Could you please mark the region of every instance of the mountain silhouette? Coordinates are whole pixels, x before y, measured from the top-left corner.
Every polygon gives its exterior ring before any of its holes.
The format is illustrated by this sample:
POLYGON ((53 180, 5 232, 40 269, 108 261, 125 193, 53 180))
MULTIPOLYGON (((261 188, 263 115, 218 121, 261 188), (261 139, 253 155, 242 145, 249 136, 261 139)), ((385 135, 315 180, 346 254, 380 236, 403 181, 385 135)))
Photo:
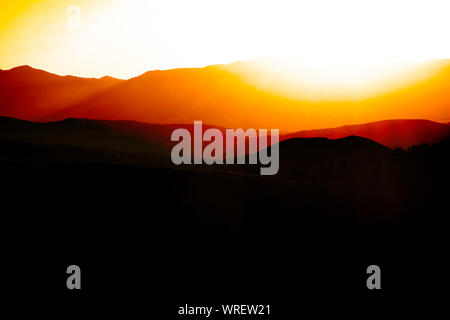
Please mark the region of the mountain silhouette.
MULTIPOLYGON (((170 153, 172 148, 177 142, 171 142, 171 134, 175 129, 183 128, 191 132, 193 137, 193 124, 176 124, 166 125, 150 124, 132 121, 118 121, 69 118, 61 121, 45 123, 39 122, 33 122, 7 117, 0 117, 0 141, 5 142, 10 150, 14 152, 13 143, 23 144, 19 149, 25 149, 31 147, 36 150, 39 146, 49 150, 57 151, 57 159, 65 158, 67 162, 72 158, 78 161, 98 161, 129 164, 152 165, 170 165, 170 153), (75 156, 77 152, 81 154, 75 156)), ((49 155, 39 160, 46 161, 52 157, 49 155)), ((204 125, 202 129, 206 130, 212 126, 204 125)), ((214 127, 219 129, 224 133, 226 128, 214 127)), ((21 152, 18 157, 23 157, 21 152)), ((5 150, 3 154, 9 154, 5 150)), ((22 160, 26 160, 26 156, 22 160)))
MULTIPOLYGON (((426 77, 426 81, 409 83, 375 96, 355 99, 330 99, 323 101, 318 94, 318 98, 303 97, 301 93, 306 90, 299 84, 293 97, 271 89, 276 84, 266 87, 250 79, 254 69, 244 62, 238 64, 210 66, 203 68, 177 69, 161 71, 151 71, 91 97, 52 115, 51 120, 58 120, 69 117, 119 120, 123 119, 141 121, 151 123, 190 123, 196 120, 227 127, 279 128, 283 131, 293 131, 302 128, 326 127, 324 123, 360 123, 391 118, 450 118, 448 106, 450 98, 447 94, 450 90, 450 62, 446 60, 433 66, 434 72, 426 77)), ((269 81, 275 74, 265 70, 260 76, 261 82, 269 81)), ((327 95, 325 88, 321 94, 327 95)), ((417 69, 425 67, 421 65, 417 69)))
POLYGON ((409 119, 407 120, 390 120, 380 121, 357 125, 350 125, 334 128, 300 131, 286 135, 284 138, 302 137, 306 138, 311 137, 323 137, 331 139, 336 139, 346 137, 351 135, 363 137, 373 140, 391 148, 401 147, 402 148, 407 148, 413 145, 418 145, 424 143, 435 143, 444 140, 450 136, 450 125, 425 120, 409 119))
MULTIPOLYGON (((49 282, 54 273, 64 275, 67 260, 89 265, 90 282, 83 292, 111 295, 115 300, 118 291, 133 292, 131 283, 142 287, 142 270, 170 276, 149 278, 152 286, 164 288, 162 292, 196 299, 193 287, 207 295, 238 296, 274 301, 278 298, 296 302, 287 286, 321 298, 324 292, 350 290, 360 287, 367 294, 365 269, 373 262, 382 266, 384 292, 397 297, 406 292, 433 292, 430 284, 440 285, 445 264, 448 239, 447 220, 450 143, 446 138, 447 125, 423 120, 392 120, 370 123, 351 114, 358 110, 369 115, 383 109, 384 119, 397 118, 409 109, 420 108, 420 118, 448 118, 448 74, 445 70, 416 85, 411 96, 408 88, 371 100, 335 103, 303 101, 271 93, 254 86, 223 66, 205 68, 154 71, 126 81, 108 78, 90 79, 57 76, 27 67, 0 72, 0 114, 9 117, 0 117, 0 171, 2 179, 2 197, 13 209, 3 217, 15 245, 5 248, 29 261, 16 267, 25 275, 30 261, 47 261, 40 274, 47 289, 61 288, 65 281, 49 282), (176 128, 191 128, 194 119, 223 129, 227 127, 279 128, 292 134, 283 134, 280 144, 280 170, 276 176, 261 177, 259 167, 251 165, 173 166, 170 161, 170 133, 176 128), (323 121, 366 124, 311 131, 297 131, 323 121), (128 281, 112 281, 119 269, 128 281), (105 261, 114 262, 114 268, 105 271, 105 261), (396 146, 411 147, 406 150, 390 150, 396 146)), ((16 289, 29 288, 29 281, 16 289)))
POLYGON ((0 139, 13 141, 53 145, 67 145, 91 148, 101 148, 121 151, 134 152, 140 152, 156 150, 169 147, 171 126, 150 125, 142 123, 125 121, 107 121, 69 118, 62 121, 46 123, 41 123, 25 121, 11 118, 0 117, 0 139))
MULTIPOLYGON (((160 156, 167 160, 172 147, 177 143, 171 141, 171 133, 178 128, 188 129, 193 137, 193 124, 153 124, 131 121, 114 121, 70 118, 60 121, 45 123, 31 122, 12 118, 0 117, 0 140, 53 145, 60 145, 109 150, 139 154, 151 154, 160 156)), ((435 143, 443 140, 449 136, 449 125, 423 120, 388 120, 385 121, 326 129, 306 131, 284 134, 280 136, 281 145, 284 146, 284 140, 295 138, 317 138, 340 139, 350 136, 357 136, 369 139, 391 148, 400 146, 404 148, 425 143, 435 143)), ((204 131, 210 128, 218 128, 225 137, 225 128, 203 124, 204 131)), ((309 145, 298 143, 301 148, 309 145)), ((322 141, 321 139, 317 139, 313 141, 322 141)), ((224 152, 227 152, 224 144, 224 152)), ((234 154, 237 155, 236 147, 234 154)), ((326 146, 325 142, 321 145, 326 146)), ((245 151, 248 152, 248 146, 245 151)))
POLYGON ((122 81, 109 77, 98 79, 83 78, 71 76, 59 76, 45 71, 32 68, 29 66, 22 66, 4 71, 0 71, 0 115, 35 121, 45 121, 49 115, 53 113, 68 107, 82 100, 91 95, 116 85, 122 81))
POLYGON ((191 123, 195 120, 201 120, 206 123, 232 127, 261 127, 254 124, 269 124, 266 119, 275 117, 281 119, 276 108, 283 107, 279 104, 293 104, 290 100, 258 89, 231 72, 220 66, 210 66, 203 68, 177 69, 162 71, 151 71, 123 83, 105 92, 99 93, 69 108, 53 114, 50 119, 59 120, 69 117, 106 119, 113 120, 133 120, 151 123, 191 123), (233 115, 225 120, 224 115, 233 115))
MULTIPOLYGON (((170 162, 171 148, 177 143, 170 141, 171 131, 182 126, 192 132, 193 125, 155 125, 126 121, 107 121, 70 118, 62 121, 47 123, 36 123, 10 118, 0 118, 0 140, 2 147, 0 154, 3 159, 37 162, 97 162, 134 165, 175 167, 170 162), (29 150, 25 154, 22 150, 29 150)), ((333 140, 325 138, 291 138, 280 142, 280 170, 276 177, 280 179, 306 181, 312 182, 320 180, 344 178, 379 162, 391 153, 390 149, 366 138, 352 136, 333 140)), ((259 175, 259 165, 235 165, 213 166, 195 166, 202 170, 232 172, 259 175)), ((191 170, 193 166, 187 165, 178 168, 191 170)), ((210 126, 204 126, 205 130, 210 126)))
MULTIPOLYGON (((36 123, 8 118, 0 118, 0 170, 3 188, 2 195, 17 211, 5 216, 7 226, 15 238, 14 249, 31 260, 47 260, 59 267, 61 260, 96 261, 97 257, 114 261, 127 278, 126 282, 114 283, 114 287, 130 291, 129 283, 143 283, 136 266, 147 270, 157 262, 158 267, 172 275, 161 280, 161 286, 178 287, 177 294, 191 296, 193 285, 208 292, 232 294, 244 287, 244 293, 272 298, 276 295, 288 299, 292 293, 283 294, 283 284, 290 283, 294 287, 317 291, 319 297, 330 288, 330 277, 324 277, 333 265, 333 278, 343 279, 338 287, 340 295, 344 287, 353 292, 358 286, 350 282, 356 269, 363 273, 374 260, 390 272, 384 279, 395 278, 388 290, 396 296, 406 288, 416 292, 418 286, 429 289, 430 283, 440 283, 441 275, 430 259, 444 266, 448 234, 446 219, 450 153, 449 140, 434 144, 393 151, 371 140, 353 136, 335 140, 324 138, 292 138, 280 142, 280 176, 263 177, 251 166, 172 167, 159 165, 155 156, 159 150, 164 150, 165 137, 172 127, 123 121, 109 121, 70 119, 53 123, 36 123), (149 262, 144 261, 151 243, 158 243, 149 262), (427 276, 412 282, 419 269, 427 276), (412 260, 416 268, 405 270, 404 266, 412 260), (181 267, 179 261, 190 261, 181 267)), ((104 288, 115 275, 111 272, 90 284, 90 290, 104 288)), ((98 275, 104 275, 104 268, 99 268, 98 275)), ((363 293, 368 290, 362 280, 363 293)), ((26 272, 27 264, 19 270, 26 272)))
POLYGON ((313 138, 293 138, 280 142, 280 169, 277 177, 294 180, 314 182, 325 179, 330 180, 334 180, 347 177, 376 164, 388 157, 391 153, 390 149, 386 147, 368 139, 355 136, 349 136, 341 139, 313 138))
MULTIPOLYGON (((292 132, 301 129, 334 127, 340 124, 350 124, 371 122, 379 120, 411 118, 440 120, 450 118, 450 95, 450 63, 447 59, 433 62, 418 64, 409 71, 402 74, 408 81, 401 81, 375 94, 362 97, 358 93, 352 98, 327 98, 327 89, 322 89, 313 97, 306 93, 307 89, 300 84, 290 88, 291 95, 275 89, 280 73, 264 69, 257 72, 251 62, 243 62, 226 65, 217 65, 205 67, 150 71, 129 80, 119 80, 106 77, 99 79, 90 79, 67 76, 62 77, 28 67, 22 67, 0 72, 0 115, 35 121, 56 121, 68 118, 84 118, 108 120, 128 120, 160 124, 191 123, 195 120, 224 127, 245 128, 277 128, 284 132, 292 132)), ((403 77, 398 74, 395 79, 403 77)))
MULTIPOLYGON (((337 139, 319 138, 290 138, 279 143, 279 172, 273 177, 280 179, 291 181, 298 181, 312 183, 327 181, 333 181, 346 179, 382 162, 393 154, 392 149, 365 138, 354 136, 337 139)), ((225 167, 231 171, 251 173, 256 175, 259 174, 260 165, 234 165, 225 167)), ((267 153, 271 154, 271 147, 268 147, 267 153)))

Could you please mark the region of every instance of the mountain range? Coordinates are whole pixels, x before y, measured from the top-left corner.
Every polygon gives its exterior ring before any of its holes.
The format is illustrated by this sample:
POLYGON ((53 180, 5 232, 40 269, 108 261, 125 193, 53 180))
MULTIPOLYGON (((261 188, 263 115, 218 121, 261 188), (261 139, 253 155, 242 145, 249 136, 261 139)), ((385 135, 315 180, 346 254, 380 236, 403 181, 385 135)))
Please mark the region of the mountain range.
MULTIPOLYGON (((175 167, 170 161, 171 148, 178 142, 172 142, 170 137, 173 130, 181 127, 193 132, 193 124, 156 125, 130 121, 118 121, 69 118, 61 121, 45 123, 33 122, 11 118, 0 117, 0 159, 38 164, 49 163, 104 163, 151 167, 175 167)), ((392 120, 309 132, 305 131, 280 136, 280 170, 276 177, 284 180, 316 181, 345 178, 379 163, 393 154, 392 148, 379 142, 420 144, 425 142, 436 143, 450 138, 450 130, 448 125, 420 120, 392 120)), ((259 175, 259 165, 194 166, 183 165, 176 168, 192 170, 221 171, 259 175)), ((218 128, 223 132, 226 128, 218 128)))
POLYGON ((427 120, 409 119, 400 119, 398 120, 387 120, 355 125, 349 125, 333 128, 313 130, 307 130, 291 133, 284 136, 285 139, 297 137, 307 138, 316 137, 325 137, 331 139, 336 139, 354 135, 373 140, 383 145, 393 148, 399 147, 405 149, 414 145, 419 145, 425 143, 436 143, 444 140, 450 136, 450 126, 447 124, 435 122, 427 120))
MULTIPOLYGON (((141 122, 82 119, 69 118, 59 121, 45 123, 29 121, 5 117, 0 117, 0 140, 51 145, 65 145, 88 148, 117 150, 123 152, 150 153, 167 155, 175 143, 170 140, 172 131, 178 128, 185 128, 193 134, 193 124, 150 124, 141 122)), ((351 136, 357 136, 371 140, 390 148, 400 147, 405 148, 426 143, 436 143, 450 137, 450 125, 424 120, 387 120, 363 124, 316 130, 308 130, 284 134, 280 135, 280 141, 288 140, 294 138, 318 138, 339 139, 351 136)), ((216 127, 224 133, 226 128, 222 127, 216 127)), ((203 125, 204 130, 213 126, 203 125)))
POLYGON ((326 88, 313 95, 301 83, 289 89, 290 94, 276 88, 277 84, 284 83, 278 70, 256 69, 251 62, 241 62, 228 65, 215 65, 202 68, 192 68, 150 71, 129 80, 122 80, 106 77, 98 79, 56 75, 26 66, 0 72, 0 116, 12 117, 32 121, 57 121, 69 118, 83 118, 107 120, 126 120, 160 124, 191 123, 195 120, 200 120, 211 125, 236 128, 277 128, 284 132, 294 132, 301 130, 326 128, 391 119, 418 119, 441 120, 450 119, 450 63, 447 59, 419 64, 414 68, 421 76, 409 70, 401 74, 409 80, 399 81, 385 89, 379 89, 377 94, 362 96, 357 92, 352 96, 351 91, 346 97, 330 97, 326 88))
POLYGON ((122 81, 114 78, 106 77, 99 79, 93 79, 70 76, 59 76, 45 71, 32 68, 28 66, 21 66, 5 71, 0 71, 0 112, 1 116, 15 117, 26 120, 37 121, 46 121, 52 113, 58 112, 67 108, 74 104, 79 102, 94 94, 115 86, 122 81))
MULTIPOLYGON (((449 124, 424 119, 448 119, 448 70, 444 68, 425 81, 382 96, 362 101, 308 101, 268 91, 243 79, 227 66, 213 66, 205 68, 152 71, 130 80, 61 77, 27 67, 0 72, 0 172, 2 179, 2 196, 6 205, 4 219, 13 245, 5 247, 28 260, 20 270, 24 275, 31 261, 59 261, 55 264, 45 263, 44 286, 58 289, 66 280, 53 285, 47 281, 52 273, 65 275, 66 261, 80 261, 90 275, 89 292, 101 292, 112 278, 104 275, 104 261, 118 262, 120 271, 127 275, 127 283, 143 284, 140 270, 168 271, 169 277, 163 277, 163 294, 181 291, 191 298, 194 286, 209 293, 215 288, 223 294, 260 294, 263 299, 285 292, 285 284, 320 297, 330 289, 354 288, 348 280, 352 279, 367 293, 365 272, 369 264, 376 263, 383 267, 384 291, 398 297, 407 290, 415 294, 421 284, 430 293, 429 283, 441 285, 448 239, 447 209, 450 151, 449 124), (251 165, 175 166, 170 163, 171 133, 177 127, 192 130, 194 120, 203 120, 204 127, 233 128, 280 128, 280 170, 276 176, 260 176, 258 167, 251 165), (332 278, 343 279, 339 286, 330 286, 330 265, 332 278), (351 115, 364 109, 368 118, 351 115), (327 119, 321 128, 317 127, 317 119, 327 119), (403 119, 407 110, 416 119, 403 119), (375 110, 385 110, 375 117, 375 110), (408 150, 391 150, 397 146, 408 150)), ((29 288, 29 282, 17 289, 29 288)))

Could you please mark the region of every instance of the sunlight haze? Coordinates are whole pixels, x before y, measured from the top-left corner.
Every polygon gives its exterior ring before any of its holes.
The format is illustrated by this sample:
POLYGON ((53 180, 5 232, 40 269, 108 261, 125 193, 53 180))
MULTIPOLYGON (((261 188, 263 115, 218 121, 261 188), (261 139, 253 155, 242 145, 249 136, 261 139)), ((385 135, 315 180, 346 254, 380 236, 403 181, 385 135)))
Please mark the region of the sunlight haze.
POLYGON ((450 57, 450 44, 448 40, 450 3, 444 0, 412 1, 330 1, 236 1, 196 0, 190 1, 98 0, 94 1, 80 0, 47 0, 39 1, 29 0, 9 2, 2 5, 0 28, 0 69, 6 69, 25 64, 59 74, 69 74, 88 77, 100 77, 106 75, 122 78, 134 77, 148 70, 184 67, 195 67, 268 57, 279 59, 314 69, 327 70, 326 75, 328 80, 331 74, 343 80, 353 71, 379 64, 397 62, 403 63, 450 57), (80 10, 79 28, 71 28, 67 21, 71 15, 66 9, 76 5, 80 10))

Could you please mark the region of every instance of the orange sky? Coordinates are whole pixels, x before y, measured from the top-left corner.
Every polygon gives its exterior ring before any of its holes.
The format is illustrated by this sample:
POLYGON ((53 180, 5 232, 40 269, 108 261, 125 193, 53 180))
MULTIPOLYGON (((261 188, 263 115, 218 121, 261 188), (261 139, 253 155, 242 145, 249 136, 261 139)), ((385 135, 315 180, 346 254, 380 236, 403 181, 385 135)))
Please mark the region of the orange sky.
POLYGON ((123 78, 128 78, 153 69, 199 66, 265 57, 272 57, 329 70, 343 79, 347 71, 385 62, 407 62, 450 57, 450 44, 448 40, 450 4, 449 0, 403 1, 380 0, 376 1, 354 0, 277 1, 253 0, 190 0, 17 0, 3 2, 0 14, 0 69, 6 69, 25 64, 59 74, 68 74, 97 77, 107 75, 123 78), (70 24, 74 11, 66 12, 71 5, 80 9, 79 24, 70 24))
MULTIPOLYGON (((17 0, 2 3, 0 14, 0 69, 8 69, 21 65, 27 65, 61 75, 69 74, 86 77, 100 77, 106 75, 121 78, 131 78, 149 70, 188 67, 198 67, 251 59, 251 64, 233 64, 226 67, 251 85, 291 100, 283 110, 283 105, 271 105, 272 112, 292 115, 282 121, 287 128, 298 128, 300 119, 302 128, 315 128, 395 118, 425 118, 438 121, 450 120, 450 90, 448 61, 436 68, 434 62, 415 64, 421 61, 450 58, 450 41, 448 41, 450 1, 446 0, 377 0, 317 0, 313 1, 223 0, 17 0)), ((241 111, 243 117, 254 117, 254 108, 247 112, 241 111)))

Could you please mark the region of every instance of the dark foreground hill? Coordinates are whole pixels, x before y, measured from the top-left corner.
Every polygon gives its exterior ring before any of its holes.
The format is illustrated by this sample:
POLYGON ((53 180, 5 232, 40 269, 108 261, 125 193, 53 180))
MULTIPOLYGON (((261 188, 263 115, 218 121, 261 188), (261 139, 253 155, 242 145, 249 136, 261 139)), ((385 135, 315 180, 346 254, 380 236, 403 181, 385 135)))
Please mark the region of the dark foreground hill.
POLYGON ((251 297, 257 303, 269 303, 282 315, 298 313, 298 296, 304 302, 342 299, 357 304, 365 297, 373 297, 366 287, 366 268, 374 263, 381 266, 383 297, 435 292, 447 275, 448 209, 450 146, 448 142, 395 151, 367 139, 353 136, 335 140, 320 138, 296 138, 280 142, 280 176, 261 177, 258 168, 248 166, 172 167, 163 161, 168 161, 167 135, 171 127, 122 122, 94 121, 71 119, 55 123, 37 124, 11 119, 0 119, 0 165, 3 236, 5 240, 3 254, 6 269, 3 285, 19 296, 34 291, 49 301, 59 301, 67 296, 69 306, 75 301, 65 287, 67 265, 76 263, 82 267, 84 291, 78 301, 108 301, 108 306, 122 303, 126 299, 136 302, 153 294, 181 304, 192 301, 220 304, 231 299, 240 303, 251 297), (30 265, 35 276, 31 288, 29 276, 30 265))
POLYGON ((334 128, 300 131, 286 135, 285 138, 301 137, 305 138, 318 137, 325 137, 331 139, 337 139, 353 135, 367 138, 394 149, 395 147, 407 148, 413 145, 419 145, 425 143, 437 143, 450 137, 450 125, 426 120, 412 119, 405 119, 403 120, 390 120, 380 121, 357 125, 350 125, 334 128))
MULTIPOLYGON (((170 160, 171 148, 177 143, 169 141, 171 133, 175 128, 184 127, 192 131, 192 125, 154 125, 125 121, 105 121, 81 119, 71 119, 50 123, 36 123, 8 118, 0 118, 0 155, 4 159, 34 163, 65 163, 96 162, 129 165, 175 167, 170 160)), ((353 136, 340 139, 332 140, 324 138, 297 138, 281 141, 280 146, 280 170, 274 178, 310 182, 345 178, 376 164, 384 159, 391 153, 390 149, 367 139, 353 136)), ((194 166, 187 165, 176 168, 243 173, 259 175, 259 165, 253 166, 232 165, 194 166)))
MULTIPOLYGON (((81 265, 88 278, 85 289, 89 296, 119 303, 123 298, 139 299, 149 288, 172 300, 209 300, 243 299, 250 297, 269 300, 286 315, 297 310, 298 295, 303 294, 305 300, 346 298, 356 302, 368 294, 365 284, 367 265, 378 264, 382 269, 383 296, 416 295, 419 290, 434 292, 449 268, 445 253, 448 241, 447 220, 450 144, 444 143, 392 153, 386 159, 346 179, 326 180, 307 183, 264 178, 258 175, 198 170, 183 170, 83 162, 35 163, 7 160, 0 161, 3 224, 8 228, 2 234, 10 239, 3 254, 16 263, 11 274, 26 273, 31 263, 40 275, 33 283, 58 297, 61 279, 65 284, 64 266, 75 262, 81 265)), ((29 288, 27 279, 19 277, 6 277, 20 293, 29 288)), ((34 151, 30 146, 20 145, 24 156, 34 151)), ((43 158, 51 157, 53 147, 49 149, 39 155, 43 158)))
POLYGON ((278 176, 285 179, 314 182, 324 179, 336 179, 348 177, 359 171, 364 170, 378 164, 385 159, 391 154, 392 150, 375 142, 368 139, 355 136, 349 136, 344 138, 332 140, 325 138, 294 138, 280 142, 280 170, 278 176))
MULTIPOLYGON (((39 123, 4 117, 0 117, 0 139, 4 140, 31 143, 58 145, 69 145, 81 147, 109 149, 128 152, 162 154, 166 155, 174 144, 170 140, 171 132, 178 128, 185 128, 193 134, 193 124, 173 124, 165 125, 128 121, 116 121, 81 119, 70 118, 61 121, 45 123, 39 123)), ((448 125, 425 120, 388 120, 378 122, 335 128, 297 132, 280 135, 280 141, 298 137, 309 138, 316 138, 341 139, 352 135, 369 139, 392 148, 399 146, 406 148, 424 143, 436 143, 450 137, 450 129, 448 125)), ((225 128, 203 124, 204 131, 211 127, 217 128, 225 135, 225 128)))
POLYGON ((62 121, 46 123, 30 122, 17 119, 0 117, 0 138, 4 140, 51 145, 69 145, 81 147, 111 149, 120 151, 139 152, 154 152, 169 147, 170 139, 170 133, 177 126, 165 125, 167 126, 151 125, 137 122, 125 121, 107 121, 69 118, 62 121))

